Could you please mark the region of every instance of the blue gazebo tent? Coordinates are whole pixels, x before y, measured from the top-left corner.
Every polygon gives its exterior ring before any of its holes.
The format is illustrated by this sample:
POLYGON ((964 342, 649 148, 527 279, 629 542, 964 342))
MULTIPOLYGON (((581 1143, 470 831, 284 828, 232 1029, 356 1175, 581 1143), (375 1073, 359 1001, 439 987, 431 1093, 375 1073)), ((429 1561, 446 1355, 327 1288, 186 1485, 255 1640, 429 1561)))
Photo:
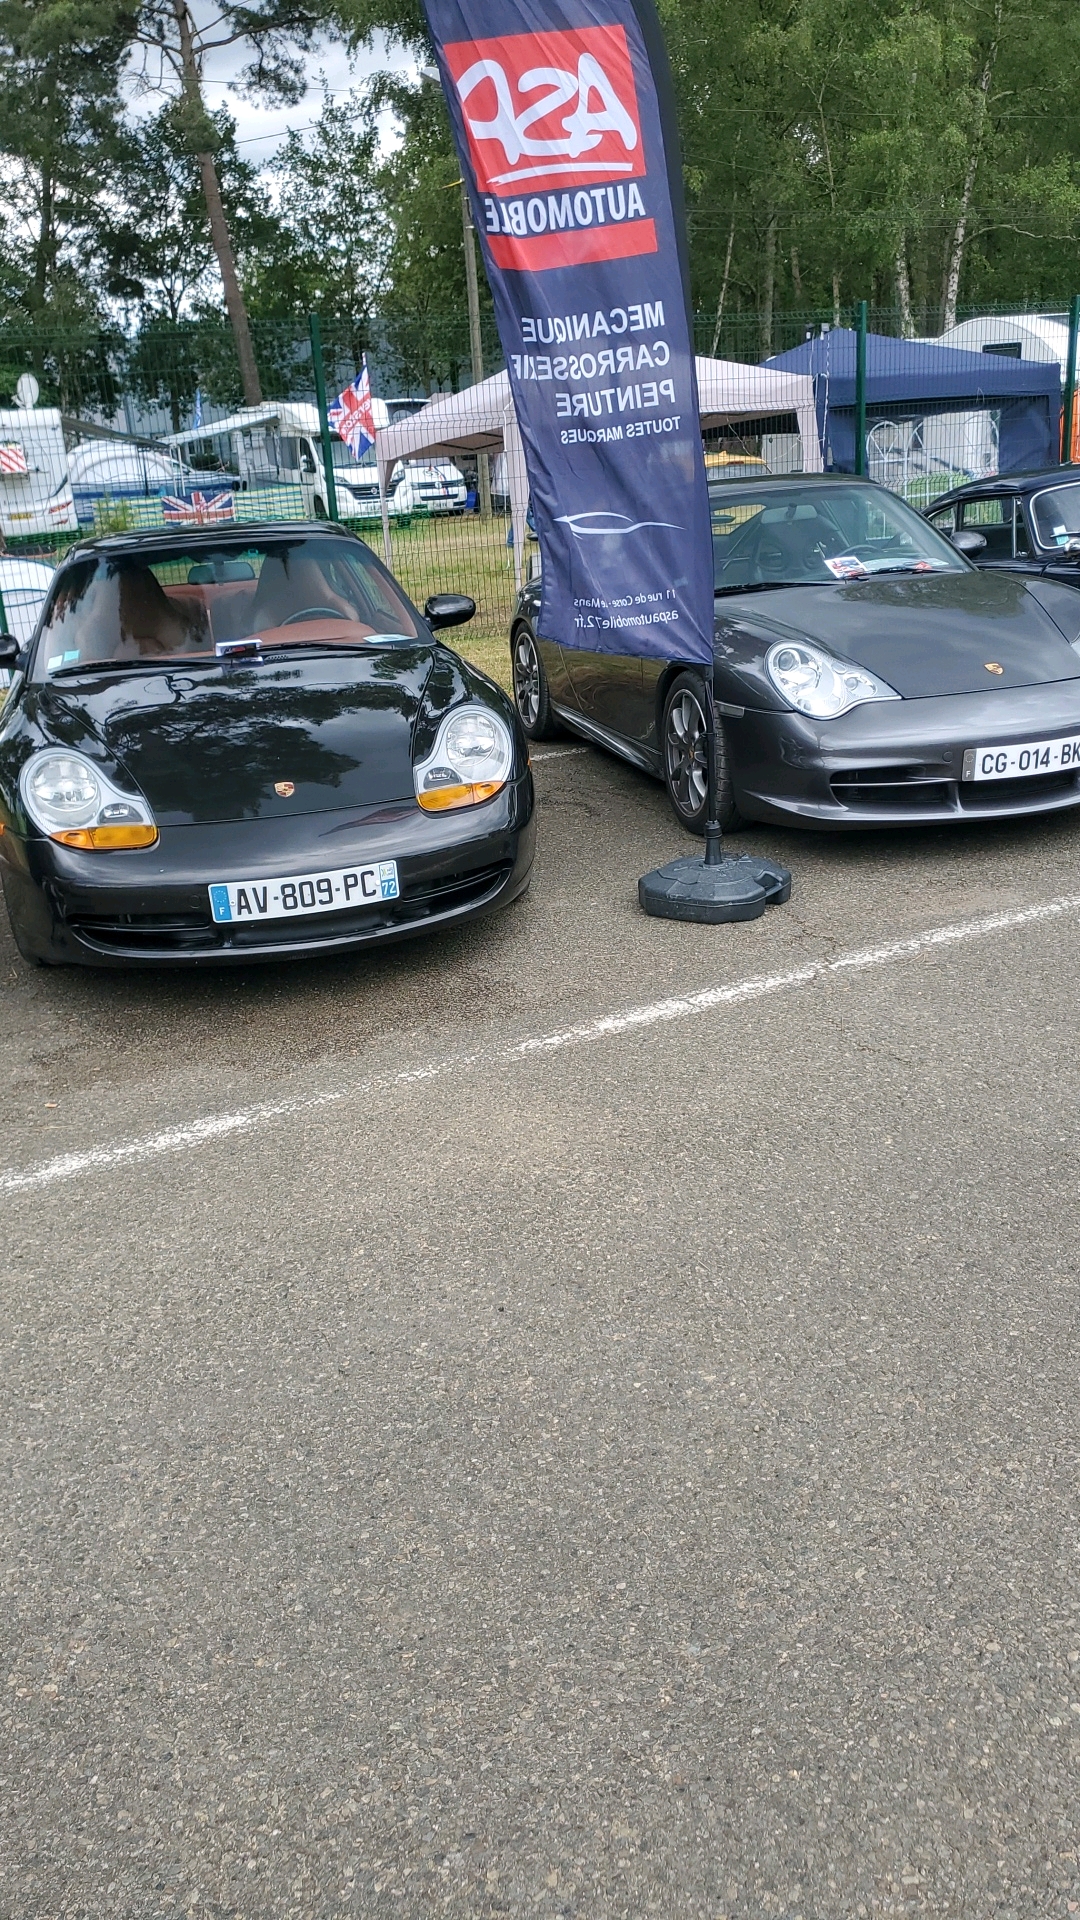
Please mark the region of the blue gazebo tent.
MULTIPOLYGON (((919 423, 924 472, 969 466, 987 468, 986 459, 965 460, 959 448, 982 437, 967 431, 946 432, 946 422, 996 421, 996 470, 1017 471, 1056 464, 1060 457, 1061 382, 1058 365, 945 347, 868 333, 866 343, 866 413, 868 434, 886 432, 890 423, 919 423)), ((770 368, 812 376, 823 461, 826 470, 854 472, 856 333, 836 327, 765 363, 770 368)))

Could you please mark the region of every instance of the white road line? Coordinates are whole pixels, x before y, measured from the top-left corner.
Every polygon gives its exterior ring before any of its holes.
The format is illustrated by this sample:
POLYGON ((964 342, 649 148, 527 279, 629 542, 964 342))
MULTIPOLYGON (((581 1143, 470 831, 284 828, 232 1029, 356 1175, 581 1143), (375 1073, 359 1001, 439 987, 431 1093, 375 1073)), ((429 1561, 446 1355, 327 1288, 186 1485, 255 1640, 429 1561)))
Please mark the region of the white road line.
POLYGON ((586 744, 558 749, 544 750, 538 753, 531 753, 530 758, 532 764, 539 763, 564 757, 588 753, 592 750, 586 744))
POLYGON ((209 1116, 131 1140, 66 1154, 27 1169, 11 1169, 0 1173, 0 1195, 41 1189, 84 1174, 143 1162, 171 1153, 193 1149, 235 1134, 250 1132, 275 1120, 307 1114, 377 1091, 387 1091, 454 1074, 550 1053, 763 998, 833 976, 879 968, 933 950, 946 948, 988 935, 1056 919, 1080 912, 1080 896, 1064 896, 1024 908, 991 914, 821 960, 809 961, 782 972, 752 977, 604 1015, 573 1026, 471 1054, 453 1055, 420 1067, 369 1077, 339 1087, 209 1116))

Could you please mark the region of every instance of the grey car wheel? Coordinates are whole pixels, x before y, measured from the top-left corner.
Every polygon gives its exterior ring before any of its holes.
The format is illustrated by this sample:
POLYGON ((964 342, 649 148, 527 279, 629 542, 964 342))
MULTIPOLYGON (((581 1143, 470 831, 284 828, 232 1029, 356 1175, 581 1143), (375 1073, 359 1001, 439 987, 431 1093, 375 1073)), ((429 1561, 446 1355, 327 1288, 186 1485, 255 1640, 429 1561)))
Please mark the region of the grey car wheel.
MULTIPOLYGON (((679 674, 666 692, 662 726, 664 780, 671 805, 681 824, 693 834, 704 835, 707 809, 708 777, 706 702, 708 698, 703 680, 696 674, 688 672, 679 674)), ((743 824, 734 800, 726 738, 719 722, 717 732, 718 817, 721 829, 729 831, 743 824)))
POLYGON ((548 685, 537 643, 530 626, 522 624, 515 628, 511 640, 512 672, 514 699, 523 730, 529 739, 541 740, 557 736, 558 728, 551 711, 548 685))

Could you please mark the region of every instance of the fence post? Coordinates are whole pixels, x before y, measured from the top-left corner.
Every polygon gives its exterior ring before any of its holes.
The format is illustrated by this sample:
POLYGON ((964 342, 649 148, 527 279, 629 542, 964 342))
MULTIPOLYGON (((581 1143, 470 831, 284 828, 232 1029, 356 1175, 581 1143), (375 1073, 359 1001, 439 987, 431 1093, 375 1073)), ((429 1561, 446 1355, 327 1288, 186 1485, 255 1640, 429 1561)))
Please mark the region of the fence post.
POLYGON ((9 631, 2 593, 0 591, 0 636, 9 637, 9 631))
POLYGON ((1074 459, 1073 447, 1074 442, 1077 390, 1077 368, 1078 334, 1080 330, 1080 296, 1074 296, 1071 302, 1065 388, 1063 399, 1063 418, 1061 459, 1063 464, 1072 464, 1074 459))
MULTIPOLYGON (((475 384, 484 379, 483 352, 480 319, 479 292, 473 221, 465 181, 461 181, 461 197, 472 376, 475 384)), ((478 494, 481 519, 488 520, 491 516, 490 477, 489 454, 482 448, 477 454, 478 494)))
POLYGON ((309 331, 325 472, 326 504, 329 520, 337 521, 338 516, 336 490, 332 454, 332 448, 327 409, 327 399, 320 324, 317 315, 309 315, 309 331))
POLYGON ((856 313, 855 409, 855 474, 861 476, 866 475, 866 383, 867 301, 858 302, 856 313))

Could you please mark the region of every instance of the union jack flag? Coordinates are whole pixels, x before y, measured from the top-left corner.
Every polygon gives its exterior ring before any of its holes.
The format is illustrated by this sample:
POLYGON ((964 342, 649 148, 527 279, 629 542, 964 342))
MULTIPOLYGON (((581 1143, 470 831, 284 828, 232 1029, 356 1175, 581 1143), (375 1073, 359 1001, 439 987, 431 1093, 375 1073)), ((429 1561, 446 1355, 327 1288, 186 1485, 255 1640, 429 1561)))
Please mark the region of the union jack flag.
POLYGON ((163 519, 166 525, 202 526, 235 521, 235 502, 232 492, 226 491, 211 495, 196 490, 189 497, 163 495, 162 500, 163 519))
POLYGON ((367 449, 375 445, 375 433, 370 382, 366 355, 364 355, 362 368, 353 383, 342 392, 327 408, 327 417, 329 425, 349 447, 355 459, 360 460, 367 449))
POLYGON ((9 475, 27 475, 29 470, 26 454, 21 444, 14 442, 0 444, 0 474, 9 475))

